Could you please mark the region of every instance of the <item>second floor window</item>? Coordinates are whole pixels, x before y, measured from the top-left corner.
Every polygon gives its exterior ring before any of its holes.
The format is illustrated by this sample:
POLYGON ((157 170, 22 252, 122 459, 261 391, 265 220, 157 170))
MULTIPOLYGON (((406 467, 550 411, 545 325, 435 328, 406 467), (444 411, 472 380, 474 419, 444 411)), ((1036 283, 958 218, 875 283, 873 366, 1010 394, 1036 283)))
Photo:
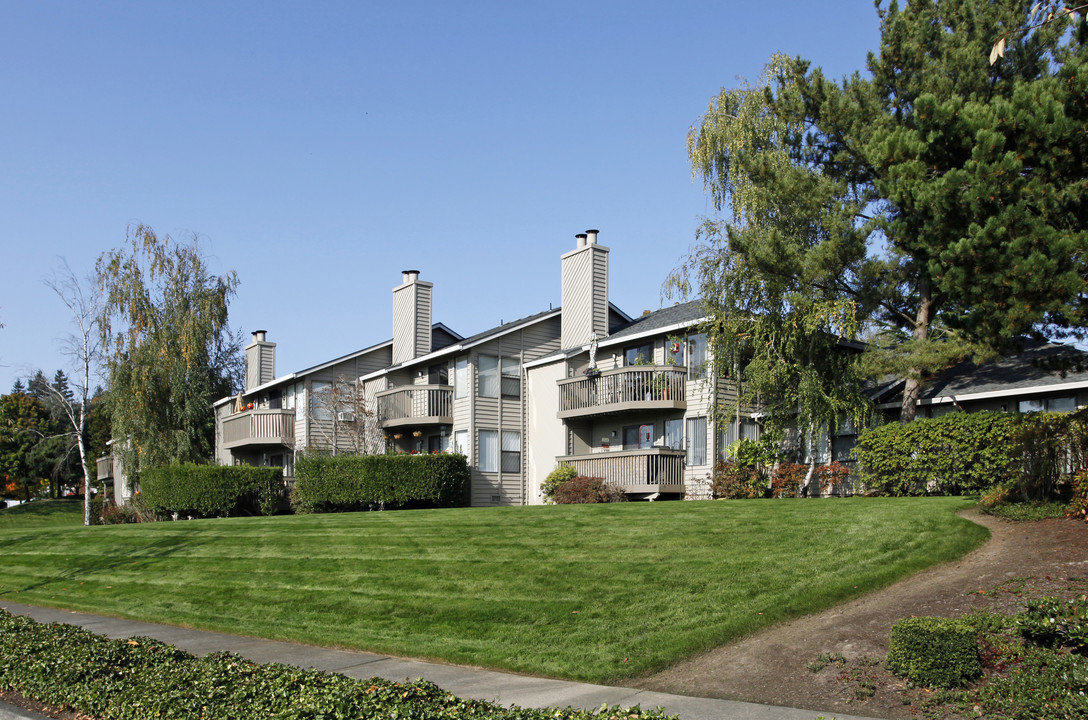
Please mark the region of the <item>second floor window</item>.
POLYGON ((689 379, 700 379, 706 377, 707 371, 707 337, 705 333, 701 333, 696 335, 691 336, 687 339, 688 347, 688 371, 689 379))
POLYGON ((481 355, 477 358, 478 372, 478 396, 485 398, 495 398, 499 397, 499 359, 497 356, 481 355))
POLYGON ((467 358, 456 360, 455 367, 455 387, 454 394, 456 398, 463 398, 468 397, 471 380, 467 358))
POLYGON ((520 361, 516 358, 503 357, 501 360, 501 396, 505 398, 520 398, 521 392, 520 361))
POLYGON ((653 342, 636 346, 625 348, 625 365, 629 366, 634 365, 644 365, 652 363, 653 355, 653 342))

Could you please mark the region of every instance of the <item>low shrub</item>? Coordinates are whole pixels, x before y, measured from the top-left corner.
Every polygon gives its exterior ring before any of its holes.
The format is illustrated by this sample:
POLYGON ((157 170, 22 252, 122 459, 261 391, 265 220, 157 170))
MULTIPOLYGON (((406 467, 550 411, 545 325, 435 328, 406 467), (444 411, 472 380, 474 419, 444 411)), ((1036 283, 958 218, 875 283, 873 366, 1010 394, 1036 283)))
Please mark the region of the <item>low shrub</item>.
POLYGON ((282 468, 276 467, 230 466, 185 464, 146 469, 141 473, 140 484, 141 498, 147 510, 158 515, 175 515, 188 517, 225 517, 234 514, 275 514, 284 498, 286 489, 282 468))
POLYGON ((775 466, 771 472, 771 493, 773 498, 789 498, 796 497, 808 471, 808 465, 789 462, 783 462, 775 466))
POLYGON ((1069 505, 1069 515, 1079 517, 1088 522, 1088 468, 1081 470, 1074 475, 1071 482, 1072 496, 1069 505))
POLYGON ((1027 604, 1024 611, 1015 618, 1016 625, 1022 634, 1036 643, 1050 647, 1064 647, 1082 654, 1088 654, 1088 598, 1083 597, 1066 600, 1054 597, 1045 597, 1027 604))
POLYGON ((546 478, 542 486, 542 494, 546 501, 554 501, 554 496, 556 488, 560 485, 573 479, 578 476, 578 472, 572 465, 559 464, 546 478))
POLYGON ((553 494, 554 499, 557 504, 584 504, 618 502, 625 502, 627 498, 625 493, 619 488, 606 482, 600 477, 578 476, 570 480, 558 485, 553 494))
POLYGON ((711 481, 711 492, 713 497, 717 499, 747 499, 764 497, 767 493, 766 483, 755 466, 744 464, 734 460, 724 460, 716 463, 711 481))
POLYGON ((151 717, 181 719, 213 716, 221 720, 250 720, 254 718, 421 718, 480 720, 544 720, 551 717, 569 720, 669 720, 664 712, 605 706, 598 710, 506 708, 489 702, 461 699, 424 680, 394 682, 375 677, 360 681, 337 674, 279 664, 259 664, 230 653, 212 653, 201 658, 150 638, 110 639, 69 625, 46 625, 0 610, 0 688, 82 715, 120 720, 140 720, 151 717))
POLYGON ((946 688, 957 686, 980 676, 982 671, 975 631, 963 621, 931 617, 912 617, 897 621, 892 628, 888 653, 885 663, 888 669, 918 685, 946 688))
POLYGON ((302 512, 336 512, 405 507, 452 507, 466 504, 470 474, 465 456, 447 453, 423 455, 327 455, 311 452, 300 455, 295 462, 296 486, 291 499, 295 509, 302 512))
POLYGON ((137 509, 130 504, 120 505, 111 502, 103 505, 99 517, 100 524, 105 525, 138 523, 141 519, 137 509))
POLYGON ((846 495, 848 491, 847 485, 851 472, 850 466, 835 460, 830 463, 818 466, 813 473, 819 481, 821 496, 830 496, 835 494, 846 495))

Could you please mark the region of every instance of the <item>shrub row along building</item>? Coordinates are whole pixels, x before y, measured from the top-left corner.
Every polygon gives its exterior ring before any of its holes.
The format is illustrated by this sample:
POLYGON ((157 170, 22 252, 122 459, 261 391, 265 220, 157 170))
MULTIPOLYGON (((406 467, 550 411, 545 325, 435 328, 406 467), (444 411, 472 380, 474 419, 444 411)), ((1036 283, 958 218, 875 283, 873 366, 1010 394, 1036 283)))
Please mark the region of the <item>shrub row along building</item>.
MULTIPOLYGON (((418 270, 403 271, 401 284, 393 289, 393 338, 298 372, 276 376, 275 343, 258 330, 246 350, 246 390, 214 403, 217 463, 283 467, 285 477, 293 479, 295 454, 309 449, 353 453, 454 451, 466 455, 471 469, 470 504, 476 506, 540 504, 543 479, 560 463, 572 464, 581 474, 604 478, 636 499, 709 497, 712 463, 737 438, 758 438, 761 429, 750 413, 741 412, 715 430, 709 415, 714 403, 732 404, 732 384, 712 376, 700 302, 679 304, 633 318, 609 302, 609 249, 597 242, 597 229, 577 235, 577 247, 561 256, 562 305, 467 337, 432 319, 433 284, 420 279, 418 270)), ((1088 372, 1049 372, 1031 363, 1031 356, 1061 354, 1069 349, 1047 345, 978 369, 966 364, 925 386, 919 418, 953 409, 1000 409, 1014 411, 1073 409, 1084 404, 1088 372)), ((848 459, 856 431, 845 426, 821 443, 819 462, 848 459)), ((877 400, 892 410, 899 387, 892 383, 877 400)), ((121 503, 131 491, 118 481, 114 493, 121 503)), ((100 462, 100 480, 113 472, 100 462)))

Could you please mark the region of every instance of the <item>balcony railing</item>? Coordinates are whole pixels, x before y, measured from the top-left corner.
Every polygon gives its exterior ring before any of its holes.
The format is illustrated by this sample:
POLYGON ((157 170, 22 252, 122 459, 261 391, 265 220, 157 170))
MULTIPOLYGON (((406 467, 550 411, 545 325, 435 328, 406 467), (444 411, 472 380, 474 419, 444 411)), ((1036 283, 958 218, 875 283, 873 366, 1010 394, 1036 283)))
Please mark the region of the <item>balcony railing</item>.
POLYGON ((444 385, 411 385, 392 389, 377 393, 379 421, 382 428, 391 428, 409 426, 452 424, 453 387, 444 385))
POLYGON ((629 493, 644 493, 661 492, 680 493, 684 492, 683 474, 685 457, 685 451, 665 448, 646 449, 617 452, 603 452, 586 455, 559 457, 556 461, 574 467, 578 474, 593 477, 599 477, 629 493))
POLYGON ((114 461, 112 456, 106 456, 97 459, 97 479, 100 480, 112 479, 114 476, 114 461))
POLYGON ((294 441, 295 411, 280 409, 255 409, 232 415, 223 421, 223 443, 225 448, 232 448, 247 445, 265 445, 276 444, 293 447, 294 441))
POLYGON ((560 404, 558 415, 559 419, 601 414, 658 409, 686 409, 686 367, 667 366, 634 366, 605 371, 594 377, 572 378, 559 380, 560 404))

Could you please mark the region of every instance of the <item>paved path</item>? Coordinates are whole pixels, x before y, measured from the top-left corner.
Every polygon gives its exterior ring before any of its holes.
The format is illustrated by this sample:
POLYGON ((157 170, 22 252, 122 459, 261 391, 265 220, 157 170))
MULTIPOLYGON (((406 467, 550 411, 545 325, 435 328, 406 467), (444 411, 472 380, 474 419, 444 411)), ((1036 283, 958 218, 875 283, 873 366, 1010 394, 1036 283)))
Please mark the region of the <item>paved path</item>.
MULTIPOLYGON (((661 707, 684 720, 815 720, 821 712, 725 700, 683 696, 621 687, 605 686, 512 674, 487 670, 401 659, 361 652, 340 650, 154 624, 55 609, 35 607, 0 600, 0 606, 13 614, 26 615, 40 622, 57 622, 81 626, 93 632, 115 638, 146 636, 168 643, 199 656, 215 651, 229 651, 257 662, 275 662, 339 673, 358 679, 366 679, 375 676, 395 681, 423 678, 460 697, 533 708, 572 706, 578 708, 595 709, 604 704, 652 708, 661 707)), ((0 703, 0 720, 37 719, 43 716, 0 703)), ((822 713, 829 720, 872 720, 859 716, 822 713)))

